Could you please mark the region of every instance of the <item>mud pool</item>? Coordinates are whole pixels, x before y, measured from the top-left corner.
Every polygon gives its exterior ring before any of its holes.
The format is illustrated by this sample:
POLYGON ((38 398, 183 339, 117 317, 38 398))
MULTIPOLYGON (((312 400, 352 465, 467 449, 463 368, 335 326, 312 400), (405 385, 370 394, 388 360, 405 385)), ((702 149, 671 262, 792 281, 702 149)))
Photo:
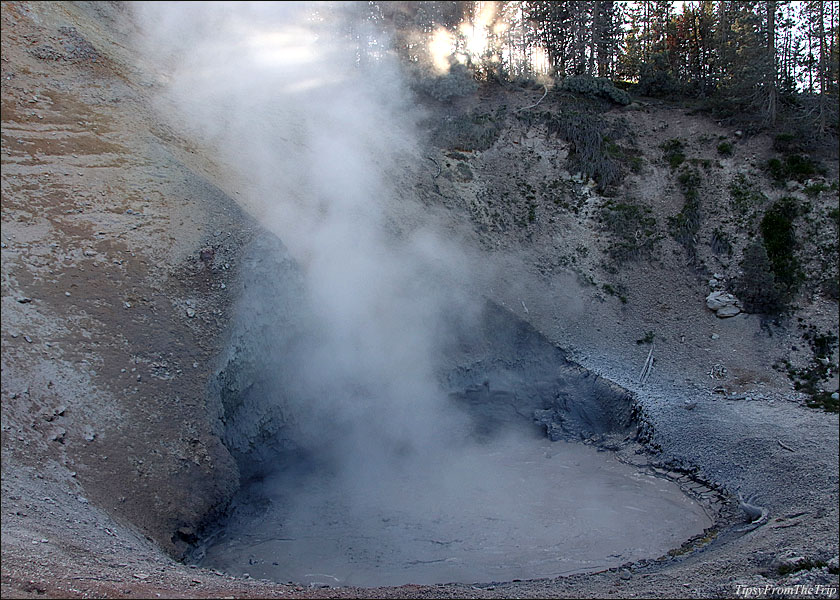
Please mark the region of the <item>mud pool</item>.
POLYGON ((375 586, 456 582, 469 583, 541 578, 600 570, 643 558, 662 555, 712 524, 702 508, 671 482, 641 472, 618 461, 612 453, 578 443, 515 435, 496 439, 461 452, 445 465, 430 462, 425 472, 407 472, 387 480, 371 478, 362 485, 347 486, 340 475, 298 465, 263 481, 260 508, 240 511, 207 549, 201 565, 234 574, 309 585, 375 586), (477 481, 468 476, 473 472, 483 474, 477 481))
MULTIPOLYGON (((299 269, 278 241, 267 235, 256 242, 245 259, 239 315, 210 391, 223 409, 224 442, 238 463, 240 488, 223 517, 206 528, 192 556, 200 565, 233 574, 308 585, 358 586, 509 581, 595 571, 665 554, 713 524, 702 508, 673 483, 619 462, 615 453, 597 449, 638 443, 644 434, 630 393, 567 359, 564 352, 505 308, 486 302, 478 309, 445 311, 441 322, 409 360, 391 364, 390 357, 403 357, 419 337, 378 331, 372 322, 352 330, 359 343, 348 348, 334 340, 308 305, 299 269)), ((421 318, 415 324, 418 331, 428 326, 421 318)))

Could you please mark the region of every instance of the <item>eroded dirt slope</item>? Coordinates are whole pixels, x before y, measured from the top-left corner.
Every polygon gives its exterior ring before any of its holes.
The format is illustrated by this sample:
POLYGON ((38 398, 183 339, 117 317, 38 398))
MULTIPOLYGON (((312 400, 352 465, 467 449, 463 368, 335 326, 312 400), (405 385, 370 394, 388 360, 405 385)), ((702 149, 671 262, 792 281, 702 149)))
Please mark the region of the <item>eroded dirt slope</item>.
POLYGON ((206 405, 205 388, 228 305, 220 288, 232 272, 233 252, 248 235, 240 212, 221 192, 182 165, 146 108, 148 92, 100 49, 115 46, 83 11, 97 9, 52 3, 2 3, 2 342, 3 552, 15 557, 43 538, 52 553, 111 548, 90 534, 130 523, 172 553, 182 552, 193 533, 189 526, 224 501, 237 484, 237 470, 213 427, 216 407, 206 405))

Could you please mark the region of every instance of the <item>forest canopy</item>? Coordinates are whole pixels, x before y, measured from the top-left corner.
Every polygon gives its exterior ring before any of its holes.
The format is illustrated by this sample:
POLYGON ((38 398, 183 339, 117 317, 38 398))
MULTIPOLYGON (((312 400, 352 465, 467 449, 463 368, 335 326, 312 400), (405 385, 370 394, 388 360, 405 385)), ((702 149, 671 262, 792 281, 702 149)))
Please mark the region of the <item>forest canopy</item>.
MULTIPOLYGON (((696 99, 718 118, 749 117, 756 128, 803 130, 836 135, 838 127, 838 3, 827 1, 716 1, 676 2, 657 0, 630 2, 592 1, 367 2, 356 5, 378 32, 387 33, 400 57, 447 90, 457 90, 457 79, 467 76, 476 81, 518 82, 583 76, 607 79, 637 95, 675 99, 696 99)), ((363 61, 379 46, 371 33, 354 32, 363 61)))

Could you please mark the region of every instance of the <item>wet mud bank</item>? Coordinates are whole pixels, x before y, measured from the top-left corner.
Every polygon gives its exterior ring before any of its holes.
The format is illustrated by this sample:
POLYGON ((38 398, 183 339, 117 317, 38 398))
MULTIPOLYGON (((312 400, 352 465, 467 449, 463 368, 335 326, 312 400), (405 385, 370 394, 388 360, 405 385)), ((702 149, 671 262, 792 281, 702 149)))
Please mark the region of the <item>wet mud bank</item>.
MULTIPOLYGON (((568 360, 562 350, 551 344, 530 325, 494 303, 483 302, 478 312, 468 315, 452 315, 446 325, 447 333, 435 363, 436 386, 448 397, 447 402, 469 414, 473 435, 486 436, 511 427, 538 430, 551 440, 579 441, 617 447, 616 443, 644 437, 646 425, 630 392, 568 360)), ((312 313, 307 310, 306 290, 299 269, 277 238, 263 233, 245 251, 238 290, 239 306, 227 349, 220 358, 218 370, 211 383, 209 393, 220 400, 225 444, 239 463, 243 480, 262 475, 282 455, 304 451, 309 442, 301 414, 306 412, 305 396, 312 394, 296 380, 299 355, 309 356, 311 340, 321 333, 312 313)), ((322 420, 324 435, 328 442, 329 424, 322 420)), ((323 377, 335 377, 325 367, 323 377)))
POLYGON ((701 480, 698 470, 662 458, 661 449, 650 445, 652 427, 632 393, 574 363, 530 325, 495 304, 482 300, 474 310, 446 315, 432 366, 434 393, 401 406, 405 418, 394 419, 388 399, 377 401, 376 379, 358 375, 317 343, 324 333, 310 307, 302 271, 276 237, 262 233, 243 252, 239 282, 232 292, 238 299, 237 315, 209 391, 221 411, 222 439, 239 466, 240 487, 222 518, 207 519, 194 540, 189 562, 235 574, 319 586, 496 581, 558 576, 676 559, 708 544, 739 517, 727 491, 701 480), (551 523, 558 523, 528 552, 518 551, 551 523), (305 375, 315 357, 321 360, 318 385, 305 375), (534 508, 516 499, 518 493, 546 498, 534 508), (497 492, 523 473, 518 489, 507 495, 497 492), (597 537, 627 541, 621 548, 608 548, 597 537), (512 548, 504 547, 514 531, 525 531, 527 543, 513 535, 512 548), (632 544, 632 538, 658 538, 652 545, 632 544), (564 533, 588 542, 577 547, 563 538, 564 533), (590 511, 591 521, 574 514, 581 505, 590 511), (604 480, 589 480, 590 472, 610 473, 604 480), (623 526, 633 519, 644 531, 623 526), (324 547, 343 549, 324 556, 324 547), (504 541, 489 539, 505 530, 504 541))

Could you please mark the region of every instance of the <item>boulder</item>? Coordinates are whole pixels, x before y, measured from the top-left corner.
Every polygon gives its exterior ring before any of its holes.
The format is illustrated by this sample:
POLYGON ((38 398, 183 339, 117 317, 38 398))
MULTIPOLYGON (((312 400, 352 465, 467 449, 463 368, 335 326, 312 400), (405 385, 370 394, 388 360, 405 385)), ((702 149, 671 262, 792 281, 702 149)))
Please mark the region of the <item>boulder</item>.
POLYGON ((709 309, 715 312, 717 317, 724 318, 729 318, 735 316, 741 312, 738 299, 732 294, 722 290, 718 290, 710 293, 706 298, 706 304, 709 309))
POLYGON ((734 305, 728 305, 721 308, 716 311, 716 316, 720 318, 729 318, 735 316, 741 312, 740 308, 734 305))
POLYGON ((737 300, 733 295, 723 291, 715 291, 706 296, 706 305, 711 310, 716 311, 727 306, 735 304, 737 300))

